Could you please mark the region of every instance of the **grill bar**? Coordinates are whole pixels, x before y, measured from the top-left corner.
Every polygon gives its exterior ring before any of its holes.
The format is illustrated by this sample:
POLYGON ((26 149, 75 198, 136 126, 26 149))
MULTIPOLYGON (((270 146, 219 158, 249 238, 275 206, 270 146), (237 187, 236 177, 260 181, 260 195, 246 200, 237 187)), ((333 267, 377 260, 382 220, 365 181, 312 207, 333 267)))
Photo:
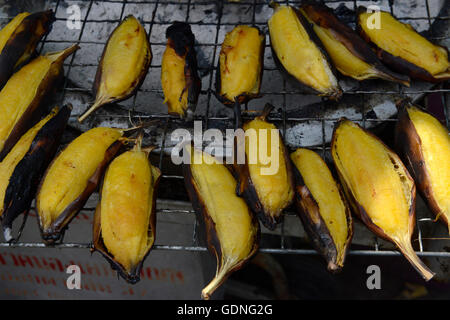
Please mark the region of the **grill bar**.
MULTIPOLYGON (((0 247, 21 248, 45 248, 68 249, 92 249, 93 247, 91 243, 71 243, 59 244, 49 247, 42 243, 15 243, 17 244, 0 243, 0 247)), ((280 254, 309 255, 318 255, 317 251, 310 249, 295 249, 273 248, 260 248, 259 252, 265 253, 280 254)), ((207 247, 195 246, 181 246, 159 245, 154 245, 152 250, 182 251, 199 252, 203 252, 207 251, 207 247)), ((402 254, 397 251, 386 250, 382 251, 362 250, 352 250, 347 254, 357 256, 401 256, 402 254)), ((417 252, 417 256, 428 257, 437 257, 450 258, 450 252, 417 252)))

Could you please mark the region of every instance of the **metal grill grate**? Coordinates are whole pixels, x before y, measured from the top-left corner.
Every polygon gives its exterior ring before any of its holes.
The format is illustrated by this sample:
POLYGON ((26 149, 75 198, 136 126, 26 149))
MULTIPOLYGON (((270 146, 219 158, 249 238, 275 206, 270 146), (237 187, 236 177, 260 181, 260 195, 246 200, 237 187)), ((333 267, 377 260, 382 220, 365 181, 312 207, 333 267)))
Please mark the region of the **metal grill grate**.
MULTIPOLYGON (((52 33, 44 39, 40 51, 60 45, 66 46, 75 42, 84 45, 97 45, 102 46, 106 43, 107 37, 102 41, 85 39, 86 28, 92 24, 112 24, 117 25, 133 7, 145 7, 146 11, 135 14, 144 24, 148 33, 154 56, 163 54, 158 49, 164 48, 166 43, 160 35, 156 41, 152 38, 175 20, 183 20, 179 15, 184 14, 184 21, 190 23, 195 35, 198 28, 208 28, 213 34, 213 42, 197 40, 196 46, 198 50, 210 52, 209 65, 199 67, 199 71, 205 74, 199 103, 204 105, 206 109, 195 112, 195 120, 201 120, 207 128, 211 120, 233 121, 233 116, 211 115, 211 107, 214 102, 214 75, 224 30, 228 31, 237 24, 255 25, 264 30, 267 23, 259 17, 258 12, 268 6, 268 0, 243 0, 239 2, 217 1, 174 0, 127 1, 111 0, 101 1, 85 0, 81 1, 57 0, 53 4, 57 19, 54 29, 58 27, 57 22, 65 23, 67 18, 64 14, 63 5, 82 4, 85 11, 82 17, 81 28, 76 39, 58 38, 51 38, 52 33), (203 9, 216 11, 216 18, 203 21, 192 21, 193 12, 203 9), (113 18, 103 19, 92 17, 93 7, 101 5, 117 15, 113 18), (223 14, 227 11, 240 11, 239 21, 226 21, 223 14), (176 18, 168 20, 162 18, 165 14, 160 13, 169 9, 176 18)), ((163 160, 169 126, 181 124, 180 120, 163 112, 157 113, 147 112, 143 115, 134 115, 135 110, 145 104, 139 96, 162 99, 162 91, 160 86, 143 87, 132 98, 128 99, 130 112, 129 119, 137 121, 142 118, 161 119, 162 137, 159 147, 159 167, 163 173, 162 179, 183 179, 182 176, 164 174, 163 160)), ((273 116, 269 119, 279 124, 279 128, 285 133, 287 124, 314 121, 322 123, 322 143, 312 148, 320 151, 324 157, 329 150, 325 136, 326 123, 334 123, 338 118, 322 117, 289 117, 286 112, 288 103, 287 98, 291 95, 306 96, 310 94, 289 88, 285 80, 282 80, 281 91, 262 87, 261 92, 265 97, 280 97, 281 110, 277 116, 273 116)), ((359 121, 365 128, 369 122, 379 123, 397 120, 389 118, 366 118, 366 98, 371 95, 403 94, 405 89, 401 85, 392 84, 389 90, 360 89, 345 91, 345 95, 355 95, 360 99, 361 105, 360 117, 351 120, 359 121)), ((61 104, 69 93, 89 93, 91 89, 71 86, 69 79, 80 69, 89 68, 95 71, 97 63, 76 63, 78 53, 76 52, 65 65, 66 78, 60 98, 61 104)), ((285 239, 284 222, 279 226, 281 233, 279 248, 261 248, 260 252, 287 254, 316 254, 315 250, 286 248, 285 239)), ((432 13, 432 7, 429 2, 434 0, 424 0, 427 15, 399 17, 403 21, 427 22, 429 28, 434 20, 449 20, 450 16, 438 16, 432 13)), ((450 252, 424 251, 421 226, 427 223, 433 223, 432 219, 424 218, 417 221, 419 251, 418 256, 441 257, 450 257, 450 252)), ((426 89, 414 90, 414 94, 442 93, 447 128, 449 125, 449 112, 447 103, 450 90, 442 86, 426 89)), ((349 255, 380 255, 387 256, 400 255, 398 251, 380 250, 376 241, 373 250, 350 250, 349 255)), ((198 246, 194 239, 191 245, 182 246, 154 245, 155 250, 207 251, 205 247, 198 246)), ((325 3, 334 7, 341 3, 354 10, 361 4, 366 4, 370 1, 346 0, 326 0, 325 3)), ((22 247, 45 248, 44 243, 20 243, 0 243, 0 247, 22 247)), ((91 248, 91 243, 63 243, 55 245, 56 248, 91 248)), ((152 62, 147 78, 159 76, 161 66, 152 62)), ((396 0, 383 0, 381 4, 387 4, 390 11, 396 15, 396 0)), ((170 213, 195 214, 190 210, 184 211, 176 210, 157 210, 158 214, 170 213)), ((264 68, 264 78, 271 72, 277 72, 275 67, 269 65, 264 68)), ((449 40, 449 34, 431 37, 435 41, 449 40)), ((245 104, 244 115, 250 118, 252 106, 245 104)), ((302 1, 277 1, 285 4, 298 5, 302 1)), ((74 114, 71 119, 75 121, 78 114, 74 114)), ((196 238, 196 225, 192 239, 196 238)), ((249 103, 259 104, 257 99, 249 103)), ((325 99, 320 104, 325 108, 325 99)), ((271 51, 267 47, 266 54, 271 51)), ((152 100, 145 103, 152 104, 152 100)), ((268 41, 265 46, 269 47, 268 41)))

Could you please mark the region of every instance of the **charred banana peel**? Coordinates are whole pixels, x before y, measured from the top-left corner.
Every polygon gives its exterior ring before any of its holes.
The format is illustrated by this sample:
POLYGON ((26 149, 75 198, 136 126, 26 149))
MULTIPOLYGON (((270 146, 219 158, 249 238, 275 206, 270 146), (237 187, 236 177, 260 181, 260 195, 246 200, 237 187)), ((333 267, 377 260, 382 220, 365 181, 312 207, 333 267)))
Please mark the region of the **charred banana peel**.
POLYGON ((182 118, 192 118, 195 111, 201 88, 201 80, 197 71, 197 63, 196 52, 194 47, 195 38, 188 23, 176 22, 167 28, 166 35, 168 39, 166 49, 162 57, 161 76, 162 87, 165 98, 164 102, 168 105, 168 113, 180 116, 182 118))
POLYGON ((32 14, 25 12, 19 14, 8 23, 0 32, 0 89, 4 86, 14 71, 29 60, 34 52, 39 41, 51 30, 52 24, 56 19, 52 10, 40 12, 32 14))
POLYGON ((237 190, 238 195, 243 196, 248 204, 264 225, 272 231, 281 220, 282 216, 282 211, 292 203, 294 198, 294 181, 291 164, 288 153, 278 130, 275 125, 265 120, 274 107, 268 104, 261 115, 253 120, 244 124, 243 128, 246 136, 245 147, 246 160, 244 165, 240 165, 237 190))
POLYGON ((65 128, 71 112, 71 106, 65 106, 60 109, 56 107, 53 111, 24 134, 0 164, 0 213, 4 234, 5 240, 8 241, 14 240, 11 231, 13 221, 23 212, 26 216, 29 210, 41 177, 57 150, 62 135, 65 128))
POLYGON ((156 213, 155 209, 157 188, 161 172, 149 162, 148 156, 151 150, 141 149, 141 136, 132 150, 123 153, 111 162, 106 172, 101 193, 101 199, 97 207, 94 218, 93 239, 94 250, 99 251, 119 273, 127 281, 133 284, 139 281, 144 260, 152 248, 155 239, 156 223, 156 213))
POLYGON ((50 165, 41 182, 36 198, 36 205, 41 233, 44 243, 51 244, 60 239, 69 223, 83 207, 91 194, 96 190, 105 168, 119 150, 124 140, 122 138, 124 131, 120 129, 101 127, 90 130, 82 134, 70 143, 64 150, 60 152, 50 165))
POLYGON ((399 110, 399 118, 396 129, 396 144, 399 154, 410 171, 414 178, 419 191, 423 196, 432 212, 450 228, 450 139, 448 130, 434 117, 408 101, 404 100, 398 104, 399 110))
POLYGON ((331 9, 324 5, 317 3, 308 3, 301 6, 300 11, 308 20, 313 26, 314 31, 321 41, 333 62, 335 67, 343 74, 358 80, 362 80, 378 78, 400 83, 409 87, 409 77, 404 75, 398 74, 386 68, 378 58, 366 41, 359 36, 355 31, 342 22, 336 17, 331 9))
POLYGON ((345 198, 324 160, 316 152, 306 149, 300 148, 291 154, 291 158, 296 168, 296 205, 298 214, 315 248, 326 260, 328 270, 332 272, 338 272, 343 268, 344 264, 345 256, 351 242, 353 231, 353 224, 349 207, 345 198))
POLYGON ((347 198, 350 202, 354 211, 367 227, 378 236, 396 244, 399 249, 416 270, 420 273, 425 280, 430 280, 434 275, 417 256, 411 244, 411 238, 415 225, 415 197, 416 193, 414 181, 397 155, 386 146, 376 137, 363 129, 358 125, 344 118, 337 125, 333 134, 331 149, 332 156, 347 198))
POLYGON ((63 74, 63 62, 67 57, 79 48, 76 44, 60 52, 51 53, 38 57, 23 67, 11 77, 0 92, 0 125, 0 162, 20 138, 33 124, 33 122, 40 118, 42 102, 56 86, 60 78, 63 74))
POLYGON ((259 96, 263 69, 265 42, 265 35, 257 28, 244 25, 237 25, 231 32, 227 33, 221 48, 219 59, 219 70, 221 71, 216 73, 216 90, 219 100, 227 106, 233 106, 236 100, 242 104, 250 100, 259 96))
POLYGON ((84 121, 90 114, 105 104, 121 101, 127 99, 135 93, 144 80, 151 62, 152 54, 146 31, 136 18, 130 15, 124 19, 116 29, 112 33, 105 47, 96 73, 93 90, 95 96, 95 100, 93 104, 84 114, 79 117, 80 122, 84 121))
POLYGON ((338 99, 342 96, 342 91, 329 60, 328 55, 322 48, 322 44, 315 34, 308 22, 298 10, 290 6, 280 5, 271 2, 274 12, 268 23, 271 44, 274 54, 274 59, 279 68, 307 87, 312 89, 321 96, 326 96, 332 99, 338 99))
POLYGON ((448 49, 432 43, 414 30, 409 24, 405 24, 399 21, 388 12, 381 11, 379 14, 380 27, 373 26, 374 22, 372 17, 373 13, 369 13, 365 7, 358 8, 358 29, 363 38, 370 43, 376 46, 377 56, 388 66, 398 72, 408 75, 412 78, 415 78, 431 82, 438 82, 450 79, 450 63, 448 59, 448 49))
POLYGON ((209 251, 214 254, 217 260, 217 269, 215 277, 202 291, 203 299, 209 299, 213 293, 226 279, 232 272, 241 268, 258 250, 259 232, 259 225, 244 200, 235 194, 236 181, 226 166, 209 154, 196 150, 190 145, 185 148, 184 152, 189 152, 191 162, 184 165, 184 172, 186 187, 198 219, 204 224, 209 251))

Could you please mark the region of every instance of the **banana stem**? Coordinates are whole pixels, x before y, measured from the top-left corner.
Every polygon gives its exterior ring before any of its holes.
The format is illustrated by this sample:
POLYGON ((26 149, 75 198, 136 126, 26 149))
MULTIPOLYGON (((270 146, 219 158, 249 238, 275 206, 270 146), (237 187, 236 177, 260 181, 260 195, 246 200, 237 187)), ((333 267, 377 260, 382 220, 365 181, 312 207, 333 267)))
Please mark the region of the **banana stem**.
POLYGON ((391 81, 402 84, 403 85, 407 87, 410 87, 410 81, 402 79, 398 77, 394 77, 394 76, 384 72, 380 71, 378 73, 379 77, 385 80, 391 81))
POLYGON ((77 44, 74 44, 69 47, 63 50, 64 51, 48 53, 47 56, 49 57, 53 57, 54 60, 57 60, 62 61, 66 59, 69 56, 80 48, 81 47, 77 44))
POLYGON ((266 119, 272 110, 276 109, 274 108, 276 107, 269 103, 266 103, 266 104, 261 114, 258 118, 259 119, 263 120, 261 121, 266 121, 266 119))
POLYGON ((275 2, 276 1, 272 1, 269 3, 269 7, 270 7, 275 10, 280 6, 280 4, 275 2))
POLYGON ((142 141, 143 143, 144 132, 141 130, 138 135, 135 141, 135 145, 134 146, 133 151, 137 151, 139 152, 141 151, 142 141))
POLYGON ((161 120, 159 119, 152 119, 154 120, 150 120, 143 122, 142 122, 138 125, 130 128, 124 129, 119 129, 124 133, 135 132, 135 131, 152 126, 157 124, 161 122, 161 120))
POLYGON ((327 269, 331 272, 337 272, 341 270, 343 268, 345 256, 345 249, 343 250, 339 250, 338 248, 338 254, 335 261, 329 261, 327 267, 327 269))
POLYGON ((207 300, 209 300, 211 296, 215 291, 226 279, 228 275, 230 263, 228 259, 220 268, 216 273, 215 277, 214 278, 202 291, 202 299, 207 300))
POLYGON ((402 243, 398 242, 397 245, 399 249, 403 254, 406 258, 412 265, 421 275, 426 281, 428 281, 436 274, 430 270, 419 258, 412 247, 411 243, 407 240, 406 241, 402 241, 402 243))
POLYGON ((102 98, 96 100, 92 106, 83 114, 78 118, 78 121, 81 123, 91 114, 99 108, 104 104, 106 99, 102 98))

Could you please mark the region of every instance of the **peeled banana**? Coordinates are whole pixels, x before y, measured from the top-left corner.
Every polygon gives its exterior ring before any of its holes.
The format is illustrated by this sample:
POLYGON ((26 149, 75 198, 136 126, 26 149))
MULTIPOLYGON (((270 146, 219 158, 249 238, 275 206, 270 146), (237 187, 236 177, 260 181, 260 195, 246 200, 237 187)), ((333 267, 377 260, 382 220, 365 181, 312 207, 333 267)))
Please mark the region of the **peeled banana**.
POLYGON ((275 61, 281 70, 300 83, 322 96, 326 96, 332 99, 340 99, 342 92, 327 54, 321 47, 322 45, 307 21, 298 10, 290 6, 271 3, 274 8, 274 12, 268 23, 271 44, 275 61))
POLYGON ((156 217, 155 207, 156 201, 156 191, 161 174, 160 170, 151 164, 148 159, 149 150, 141 149, 141 139, 138 140, 134 148, 121 154, 110 163, 106 172, 101 192, 101 199, 97 207, 94 219, 94 249, 100 252, 105 257, 124 279, 131 283, 136 283, 140 278, 140 272, 145 258, 151 250, 155 239, 156 217))
POLYGON ((238 25, 233 30, 226 34, 224 41, 221 48, 219 59, 219 72, 217 72, 216 89, 218 98, 227 106, 233 106, 236 100, 241 104, 245 103, 254 98, 258 97, 260 89, 263 69, 265 42, 265 35, 257 28, 244 25, 238 25))
POLYGON ((14 71, 29 60, 34 53, 38 43, 50 30, 55 19, 54 12, 51 10, 31 14, 27 12, 20 13, 7 24, 4 28, 0 30, 0 90, 4 86, 14 71))
POLYGON ((209 299, 213 293, 226 279, 230 273, 241 268, 258 250, 259 231, 259 225, 244 200, 235 194, 236 181, 227 167, 212 156, 204 152, 199 151, 188 145, 184 152, 189 152, 191 162, 184 165, 184 175, 187 190, 197 216, 205 228, 209 251, 214 254, 217 260, 217 268, 215 277, 202 291, 202 299, 209 299))
POLYGON ((9 241, 13 239, 11 227, 14 220, 22 213, 27 215, 42 175, 51 161, 57 150, 62 135, 65 128, 71 112, 71 106, 65 106, 61 108, 55 107, 52 112, 25 133, 6 156, 0 164, 0 213, 4 234, 5 240, 9 241))
POLYGON ((296 168, 296 204, 298 214, 303 223, 303 225, 317 251, 326 259, 328 271, 337 272, 343 268, 346 254, 349 248, 353 233, 353 224, 350 210, 344 195, 339 186, 334 179, 325 161, 315 152, 304 148, 300 148, 291 154, 291 158, 296 168))
POLYGON ((294 179, 292 171, 292 167, 289 155, 278 130, 275 125, 265 120, 274 106, 267 104, 261 115, 243 125, 246 137, 245 146, 246 159, 245 164, 241 166, 239 171, 237 191, 239 195, 243 196, 252 210, 259 218, 264 225, 270 230, 274 230, 277 224, 281 221, 282 215, 282 211, 292 203, 294 198, 294 179))
POLYGON ((165 98, 164 102, 168 105, 168 113, 177 115, 183 118, 192 118, 196 107, 201 88, 201 80, 198 75, 196 53, 194 45, 195 43, 195 38, 188 23, 176 22, 167 28, 166 35, 168 39, 167 46, 162 58, 161 75, 161 82, 165 98))
POLYGON ((414 178, 418 189, 431 210, 437 217, 443 220, 446 225, 450 227, 450 139, 448 129, 429 113, 407 100, 403 100, 398 105, 399 111, 398 116, 399 120, 396 127, 396 147, 405 164, 414 178))
POLYGON ((352 29, 342 22, 336 17, 331 9, 324 5, 310 2, 301 6, 300 11, 308 20, 312 25, 315 32, 324 46, 335 66, 341 73, 357 80, 362 80, 378 78, 395 82, 408 86, 410 81, 409 77, 404 75, 393 72, 383 65, 367 42, 366 42, 352 29))
POLYGON ((84 121, 90 114, 102 106, 106 104, 125 100, 134 94, 143 82, 149 68, 152 56, 150 45, 145 29, 134 16, 130 15, 124 19, 116 29, 112 33, 105 47, 96 73, 93 90, 96 98, 92 106, 83 114, 79 118, 80 122, 84 121))
POLYGON ((368 228, 378 236, 395 244, 411 264, 422 276, 426 280, 430 280, 434 275, 418 257, 411 244, 411 239, 415 225, 415 204, 416 188, 413 180, 398 156, 386 146, 375 136, 366 131, 353 122, 343 118, 336 126, 333 135, 331 149, 332 156, 344 190, 355 212, 368 228))
POLYGON ((89 130, 75 139, 62 151, 56 157, 48 168, 41 182, 36 198, 36 205, 42 238, 47 244, 51 244, 60 239, 69 223, 83 207, 91 194, 96 190, 105 168, 119 150, 123 142, 122 138, 124 131, 116 128, 97 127, 89 130))
POLYGON ((20 138, 33 124, 33 122, 40 118, 42 111, 43 101, 54 89, 63 75, 63 62, 67 57, 79 48, 77 44, 65 49, 65 50, 40 56, 33 60, 28 64, 23 67, 12 76, 0 92, 0 134, 0 162, 20 138))
POLYGON ((373 13, 367 12, 366 8, 361 6, 358 9, 357 27, 361 35, 370 43, 375 46, 378 57, 388 66, 398 72, 408 75, 412 78, 415 78, 431 82, 438 82, 450 79, 450 63, 448 59, 448 48, 434 44, 418 33, 408 24, 403 23, 398 20, 388 12, 383 11, 379 12, 379 26, 373 25, 373 13))

